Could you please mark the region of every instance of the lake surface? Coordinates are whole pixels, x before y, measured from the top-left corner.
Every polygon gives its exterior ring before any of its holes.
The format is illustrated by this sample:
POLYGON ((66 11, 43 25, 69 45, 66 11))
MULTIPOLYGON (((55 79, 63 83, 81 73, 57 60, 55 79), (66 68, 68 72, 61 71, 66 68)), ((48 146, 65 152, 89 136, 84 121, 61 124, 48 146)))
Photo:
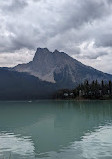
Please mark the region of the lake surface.
POLYGON ((37 101, 33 102, 0 102, 0 159, 10 159, 39 159, 37 158, 46 159, 112 159, 112 101, 51 101, 37 101))

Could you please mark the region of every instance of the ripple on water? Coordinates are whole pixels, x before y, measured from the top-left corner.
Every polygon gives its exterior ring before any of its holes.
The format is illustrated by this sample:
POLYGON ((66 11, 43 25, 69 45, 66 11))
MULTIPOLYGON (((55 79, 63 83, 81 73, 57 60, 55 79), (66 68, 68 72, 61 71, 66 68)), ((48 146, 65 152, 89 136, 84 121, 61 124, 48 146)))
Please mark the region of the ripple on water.
POLYGON ((41 156, 42 158, 47 159, 66 159, 99 159, 112 159, 112 126, 105 126, 101 127, 95 131, 90 133, 86 133, 83 137, 81 141, 76 141, 69 147, 62 149, 63 150, 59 152, 61 153, 52 152, 49 152, 47 155, 50 157, 41 156))

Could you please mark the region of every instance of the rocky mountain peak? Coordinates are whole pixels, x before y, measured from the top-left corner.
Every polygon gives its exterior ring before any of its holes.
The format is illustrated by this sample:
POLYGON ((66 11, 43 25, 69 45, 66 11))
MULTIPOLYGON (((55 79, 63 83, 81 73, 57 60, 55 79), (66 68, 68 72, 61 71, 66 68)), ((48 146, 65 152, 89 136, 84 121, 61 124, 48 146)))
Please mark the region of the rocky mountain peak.
POLYGON ((46 48, 37 48, 36 54, 37 53, 50 53, 50 51, 46 48))
POLYGON ((90 81, 95 80, 97 79, 98 81, 105 80, 112 78, 111 75, 108 75, 93 68, 87 66, 74 59, 65 53, 64 52, 60 52, 57 50, 53 51, 55 52, 51 52, 46 48, 37 48, 37 50, 33 59, 34 60, 27 64, 22 64, 17 66, 12 69, 19 72, 26 72, 44 81, 47 81, 55 83, 64 83, 68 84, 75 83, 80 83, 85 80, 87 79, 90 81))
POLYGON ((45 57, 52 54, 51 53, 47 48, 37 48, 37 50, 33 59, 33 61, 35 61, 41 58, 45 57))
POLYGON ((56 54, 60 53, 56 48, 55 51, 52 53, 56 54))

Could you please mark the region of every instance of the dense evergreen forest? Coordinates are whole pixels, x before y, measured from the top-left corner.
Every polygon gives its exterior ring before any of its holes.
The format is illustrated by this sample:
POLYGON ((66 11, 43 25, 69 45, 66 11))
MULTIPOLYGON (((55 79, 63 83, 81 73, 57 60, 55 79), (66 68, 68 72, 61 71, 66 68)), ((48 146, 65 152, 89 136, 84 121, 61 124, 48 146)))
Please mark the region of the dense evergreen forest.
POLYGON ((39 80, 39 79, 33 76, 29 75, 26 73, 21 73, 7 70, 7 69, 0 68, 0 100, 28 100, 45 99, 51 99, 53 98, 53 94, 56 90, 56 86, 51 83, 39 80))
POLYGON ((92 81, 90 84, 88 80, 87 79, 84 83, 80 84, 75 88, 71 90, 67 89, 63 89, 58 91, 56 94, 56 98, 59 99, 112 99, 112 83, 111 81, 105 82, 102 80, 100 84, 96 79, 96 81, 92 81))

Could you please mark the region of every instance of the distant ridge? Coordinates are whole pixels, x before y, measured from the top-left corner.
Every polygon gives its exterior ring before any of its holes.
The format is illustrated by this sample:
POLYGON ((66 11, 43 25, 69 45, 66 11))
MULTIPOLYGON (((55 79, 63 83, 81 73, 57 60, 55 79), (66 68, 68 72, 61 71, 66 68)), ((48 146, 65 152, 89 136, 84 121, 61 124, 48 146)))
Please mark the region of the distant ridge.
POLYGON ((5 68, 0 68, 0 100, 28 100, 45 99, 53 98, 53 95, 58 88, 58 87, 51 83, 42 81, 38 79, 38 78, 31 75, 29 75, 26 73, 20 73, 15 71, 11 71, 5 68))

